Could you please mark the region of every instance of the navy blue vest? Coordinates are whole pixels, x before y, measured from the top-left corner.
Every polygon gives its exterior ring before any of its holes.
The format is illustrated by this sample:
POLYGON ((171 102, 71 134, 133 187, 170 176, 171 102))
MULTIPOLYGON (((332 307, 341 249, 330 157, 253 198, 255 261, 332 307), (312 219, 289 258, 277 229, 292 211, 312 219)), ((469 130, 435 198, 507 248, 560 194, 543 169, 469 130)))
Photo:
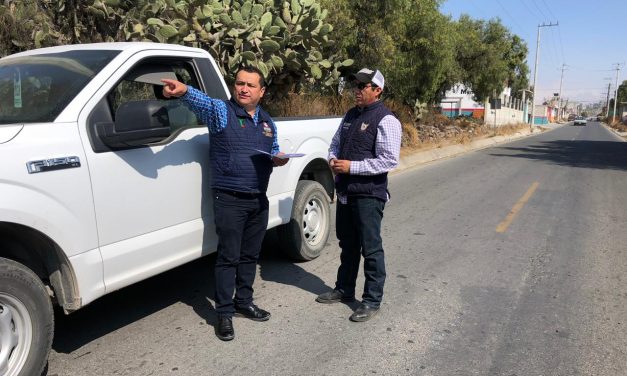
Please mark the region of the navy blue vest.
MULTIPOLYGON (((361 161, 365 159, 371 159, 376 157, 376 140, 378 132, 378 125, 383 118, 388 115, 394 114, 384 106, 382 101, 378 101, 363 108, 355 107, 347 113, 341 125, 341 132, 338 159, 354 161, 361 161)), ((336 177, 336 188, 339 194, 354 196, 375 197, 384 201, 388 200, 387 189, 387 172, 376 175, 363 175, 341 174, 336 177)))
POLYGON ((259 108, 258 123, 254 125, 253 118, 236 102, 232 99, 227 103, 227 125, 222 132, 215 134, 210 134, 210 156, 212 179, 212 188, 225 189, 241 192, 260 193, 266 192, 273 165, 271 157, 256 150, 271 153, 274 136, 276 131, 270 116, 263 110, 259 108))

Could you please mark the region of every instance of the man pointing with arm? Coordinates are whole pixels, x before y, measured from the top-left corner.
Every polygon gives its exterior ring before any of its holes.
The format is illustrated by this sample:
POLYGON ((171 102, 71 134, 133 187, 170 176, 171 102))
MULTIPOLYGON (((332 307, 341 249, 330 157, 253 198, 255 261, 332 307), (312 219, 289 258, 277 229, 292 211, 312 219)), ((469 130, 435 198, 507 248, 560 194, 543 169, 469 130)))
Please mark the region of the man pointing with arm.
POLYGON ((269 114, 262 109, 259 103, 265 92, 265 82, 262 73, 254 67, 243 67, 237 72, 231 100, 227 101, 211 98, 202 92, 175 80, 163 79, 163 96, 168 97, 180 97, 209 128, 210 142, 211 185, 213 193, 214 220, 218 239, 217 257, 215 267, 215 309, 218 316, 216 335, 222 340, 228 341, 234 339, 233 315, 237 313, 256 321, 267 321, 271 314, 253 304, 253 284, 256 272, 256 266, 268 222, 268 202, 266 191, 273 166, 283 166, 289 159, 277 158, 283 154, 279 150, 275 125, 269 114), (268 152, 271 157, 258 151, 268 152))

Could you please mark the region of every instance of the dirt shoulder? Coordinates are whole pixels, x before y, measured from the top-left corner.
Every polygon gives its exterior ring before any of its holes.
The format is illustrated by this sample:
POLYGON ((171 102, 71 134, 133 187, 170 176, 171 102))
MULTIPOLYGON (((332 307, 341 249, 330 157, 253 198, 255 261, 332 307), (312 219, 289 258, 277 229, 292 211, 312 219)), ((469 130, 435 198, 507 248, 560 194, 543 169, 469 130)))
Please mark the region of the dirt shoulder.
POLYGON ((446 158, 453 157, 464 153, 489 147, 499 144, 510 142, 520 138, 538 134, 560 126, 561 125, 553 125, 549 128, 535 126, 531 129, 528 124, 519 124, 521 125, 503 127, 500 129, 494 130, 490 129, 486 132, 476 132, 473 134, 458 135, 454 137, 441 139, 428 142, 423 142, 414 146, 405 146, 401 148, 401 157, 398 168, 393 171, 398 172, 415 166, 446 158))
POLYGON ((622 123, 617 123, 613 124, 607 124, 606 126, 612 131, 623 139, 627 141, 627 125, 622 123))

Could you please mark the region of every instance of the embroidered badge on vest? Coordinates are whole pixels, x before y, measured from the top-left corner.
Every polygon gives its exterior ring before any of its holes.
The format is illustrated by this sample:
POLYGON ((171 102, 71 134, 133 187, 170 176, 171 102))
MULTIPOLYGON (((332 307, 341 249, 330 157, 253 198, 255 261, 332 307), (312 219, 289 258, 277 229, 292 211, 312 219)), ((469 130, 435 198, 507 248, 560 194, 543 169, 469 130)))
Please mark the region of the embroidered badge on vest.
POLYGON ((361 126, 361 131, 365 131, 368 128, 369 124, 367 123, 362 123, 361 126))
POLYGON ((238 118, 239 122, 241 128, 245 128, 245 119, 241 118, 238 118))
POLYGON ((268 123, 264 122, 263 123, 263 132, 264 136, 269 137, 273 137, 273 134, 272 129, 268 123))

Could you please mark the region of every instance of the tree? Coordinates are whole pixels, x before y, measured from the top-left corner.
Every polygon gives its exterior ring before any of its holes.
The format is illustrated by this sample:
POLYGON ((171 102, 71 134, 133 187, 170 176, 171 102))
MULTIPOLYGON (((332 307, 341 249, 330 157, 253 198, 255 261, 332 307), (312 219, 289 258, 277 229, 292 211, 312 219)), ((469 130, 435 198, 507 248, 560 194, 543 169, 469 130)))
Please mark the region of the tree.
POLYGON ((505 57, 508 64, 508 85, 512 90, 512 96, 520 99, 522 96, 522 89, 528 89, 529 85, 529 68, 526 62, 528 51, 526 44, 521 38, 514 34, 510 39, 511 45, 508 53, 506 53, 505 57))
POLYGON ((340 68, 351 65, 352 61, 344 58, 333 49, 335 43, 330 37, 333 27, 324 21, 328 13, 316 0, 293 0, 289 1, 267 0, 54 0, 25 1, 5 0, 9 8, 26 10, 30 12, 13 12, 16 24, 25 24, 29 33, 34 36, 29 43, 21 44, 13 43, 14 50, 51 45, 105 41, 147 41, 182 44, 203 48, 213 55, 224 75, 231 79, 241 63, 256 66, 267 76, 271 76, 272 93, 283 93, 307 87, 320 91, 333 90, 340 77, 340 68), (37 12, 44 13, 40 23, 32 22, 37 12), (20 19, 21 14, 27 15, 28 19, 20 19))
POLYGON ((526 88, 528 81, 528 68, 525 63, 527 51, 526 45, 518 36, 512 35, 499 19, 495 19, 487 21, 471 19, 468 15, 463 15, 458 22, 458 29, 457 62, 463 75, 463 83, 473 91, 477 100, 482 101, 491 96, 498 96, 507 85, 513 88, 512 92, 517 95, 518 88, 526 88))
POLYGON ((322 0, 330 10, 329 22, 334 25, 334 30, 342 30, 335 35, 338 46, 355 61, 354 69, 365 66, 380 69, 386 77, 386 95, 394 97, 411 104, 416 100, 434 102, 441 92, 442 82, 450 71, 453 60, 453 44, 450 21, 439 12, 440 0, 393 0, 382 2, 367 0, 322 0))
POLYGON ((619 85, 618 89, 617 96, 617 104, 627 103, 627 80, 625 80, 619 85))
POLYGON ((428 0, 407 2, 406 6, 400 9, 397 16, 399 26, 395 33, 401 36, 398 41, 398 57, 392 64, 392 72, 390 79, 396 96, 403 99, 406 103, 413 104, 415 100, 431 103, 438 102, 443 92, 443 84, 451 78, 456 67, 454 63, 455 54, 454 50, 456 37, 450 20, 439 12, 439 1, 428 0))

